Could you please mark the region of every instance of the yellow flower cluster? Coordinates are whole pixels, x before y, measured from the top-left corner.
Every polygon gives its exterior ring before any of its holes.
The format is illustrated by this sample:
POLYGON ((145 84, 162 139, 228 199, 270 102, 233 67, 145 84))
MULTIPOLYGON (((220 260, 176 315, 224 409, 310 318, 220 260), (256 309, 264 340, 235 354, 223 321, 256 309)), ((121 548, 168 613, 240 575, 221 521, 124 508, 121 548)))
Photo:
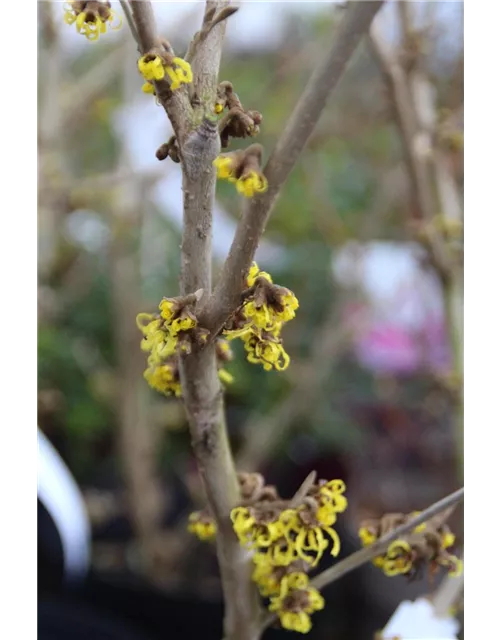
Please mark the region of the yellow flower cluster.
MULTIPOLYGON (((179 355, 191 353, 193 345, 202 346, 206 341, 209 331, 198 326, 197 319, 193 311, 194 296, 188 296, 184 298, 164 298, 159 305, 159 314, 139 313, 136 319, 137 326, 143 335, 141 342, 141 349, 149 354, 147 360, 148 368, 144 371, 144 376, 149 385, 158 392, 168 395, 181 396, 181 385, 179 375, 179 355)), ((225 384, 233 383, 233 378, 220 364, 231 360, 232 356, 229 344, 226 340, 219 338, 216 342, 216 353, 219 366, 218 373, 220 380, 225 384)))
MULTIPOLYGON (((407 575, 417 571, 423 563, 428 562, 431 570, 435 571, 439 565, 448 569, 449 575, 454 576, 460 575, 462 571, 462 561, 447 551, 455 544, 455 537, 445 524, 434 529, 431 522, 417 525, 410 534, 404 538, 393 541, 388 548, 385 554, 377 556, 373 559, 373 564, 382 570, 386 576, 407 575)), ((383 528, 379 521, 370 521, 359 529, 359 537, 363 546, 368 546, 376 542, 381 536, 383 528)), ((401 516, 400 518, 392 516, 392 525, 388 530, 404 523, 407 517, 401 516)), ((420 512, 413 512, 409 517, 415 517, 420 512)))
POLYGON ((100 34, 106 33, 108 23, 113 30, 119 29, 122 25, 122 21, 119 15, 117 24, 112 24, 117 16, 113 10, 111 10, 109 2, 85 1, 71 0, 65 3, 64 10, 64 20, 68 25, 76 24, 77 33, 84 35, 90 41, 96 41, 100 34))
POLYGON ((257 193, 262 193, 267 191, 268 183, 266 178, 263 173, 254 169, 245 170, 238 176, 238 163, 235 155, 230 154, 218 156, 214 161, 213 164, 217 170, 217 178, 222 179, 226 179, 230 182, 235 183, 237 191, 243 196, 248 198, 252 197, 257 193))
POLYGON ((188 526, 187 528, 189 532, 194 534, 202 541, 210 541, 215 538, 217 531, 217 526, 211 517, 205 512, 197 511, 190 514, 188 526))
POLYGON ((266 372, 274 369, 281 371, 288 367, 290 359, 282 344, 281 331, 284 324, 295 317, 295 312, 299 305, 297 298, 290 290, 273 284, 269 274, 260 270, 256 263, 252 264, 247 279, 247 285, 250 290, 244 303, 236 313, 231 324, 224 329, 223 334, 230 340, 237 338, 242 338, 249 362, 262 364, 266 372))
POLYGON ((139 59, 138 64, 139 71, 147 82, 143 85, 142 90, 146 93, 155 93, 152 82, 156 80, 162 80, 167 74, 170 80, 170 88, 173 92, 183 84, 187 84, 192 82, 193 76, 190 64, 181 58, 177 57, 169 58, 164 58, 158 55, 146 54, 139 59))
POLYGON ((277 613, 283 628, 302 633, 308 633, 312 627, 310 616, 313 612, 320 610, 324 608, 324 600, 320 593, 314 588, 310 586, 308 576, 304 573, 292 573, 281 580, 279 595, 270 598, 270 603, 269 610, 277 613))
POLYGON ((242 546, 253 551, 254 570, 252 577, 262 596, 270 598, 270 610, 278 613, 283 627, 305 633, 311 629, 310 614, 323 606, 321 596, 308 585, 307 571, 316 566, 331 542, 331 555, 338 556, 340 549, 340 538, 332 525, 336 522, 337 514, 344 512, 347 507, 347 500, 344 494, 346 485, 339 479, 326 482, 321 482, 311 487, 298 507, 290 508, 285 501, 261 501, 249 506, 236 507, 231 513, 233 528, 242 546))
POLYGON ((191 345, 188 336, 189 332, 197 326, 196 318, 188 306, 179 305, 176 299, 164 298, 159 305, 160 315, 141 313, 137 316, 137 325, 143 335, 141 343, 141 349, 149 353, 148 362, 149 366, 158 366, 167 358, 178 352, 189 353, 191 345))
POLYGON ((166 395, 174 395, 177 397, 181 397, 181 386, 176 358, 171 358, 170 361, 164 364, 149 366, 144 373, 144 377, 150 386, 157 391, 166 395))

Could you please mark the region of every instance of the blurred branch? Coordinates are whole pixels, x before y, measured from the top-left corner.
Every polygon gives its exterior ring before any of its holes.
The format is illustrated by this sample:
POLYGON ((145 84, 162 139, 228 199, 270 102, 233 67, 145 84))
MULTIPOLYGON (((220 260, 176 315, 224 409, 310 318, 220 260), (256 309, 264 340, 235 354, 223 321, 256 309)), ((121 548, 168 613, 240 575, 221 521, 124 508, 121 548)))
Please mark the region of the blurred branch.
POLYGON ((464 574, 463 571, 459 577, 446 576, 435 593, 433 594, 432 599, 437 616, 444 616, 449 615, 450 610, 459 599, 463 592, 464 586, 464 574))
POLYGON ((438 213, 446 220, 459 225, 463 217, 459 193, 446 156, 437 143, 437 123, 436 92, 425 71, 422 62, 422 54, 424 33, 419 34, 419 44, 415 52, 415 33, 411 3, 400 2, 396 6, 400 23, 403 50, 412 51, 413 58, 405 69, 401 65, 399 51, 389 47, 380 33, 377 21, 373 24, 370 33, 370 42, 379 62, 391 99, 400 131, 410 178, 412 196, 415 204, 413 214, 423 221, 424 236, 418 237, 439 277, 443 291, 447 327, 452 349, 454 374, 460 378, 460 397, 455 410, 457 457, 460 477, 462 473, 463 445, 463 304, 462 268, 445 236, 434 226, 438 213))
POLYGON ((293 424, 310 411, 321 394, 325 380, 327 379, 334 362, 349 345, 349 340, 354 329, 353 325, 338 324, 338 303, 334 302, 324 323, 316 334, 311 351, 311 359, 301 367, 297 375, 297 383, 284 400, 267 416, 256 418, 250 418, 243 428, 246 439, 244 446, 237 459, 237 468, 241 470, 259 469, 275 452, 277 447, 293 424))
POLYGON ((39 4, 44 26, 44 33, 47 38, 46 46, 41 52, 41 62, 47 67, 42 89, 39 128, 38 163, 38 183, 47 187, 40 194, 39 202, 40 218, 38 255, 41 280, 48 280, 55 264, 59 240, 59 231, 63 205, 56 184, 60 177, 65 175, 65 165, 60 133, 63 129, 59 96, 59 89, 61 78, 61 65, 62 61, 60 47, 59 30, 53 26, 53 2, 45 2, 39 4))
POLYGON ((430 144, 428 132, 423 130, 411 89, 410 79, 398 61, 397 52, 392 50, 380 33, 378 23, 374 22, 370 31, 370 44, 381 68, 395 112, 396 120, 400 130, 404 153, 410 179, 410 190, 414 204, 412 214, 416 219, 430 223, 426 227, 427 240, 429 244, 428 249, 434 266, 441 280, 445 280, 450 269, 448 253, 437 231, 431 224, 436 215, 435 191, 429 162, 430 144))
MULTIPOLYGON (((430 165, 437 194, 437 202, 435 206, 434 214, 440 213, 444 220, 460 224, 463 216, 458 189, 445 155, 436 143, 438 119, 436 101, 436 91, 425 71, 424 64, 418 64, 422 56, 421 52, 415 63, 408 72, 408 82, 420 127, 425 133, 429 150, 430 165)), ((459 477, 463 476, 463 295, 463 268, 461 258, 454 257, 452 248, 443 236, 439 236, 430 224, 429 231, 429 249, 434 256, 437 249, 443 254, 447 253, 444 262, 440 262, 440 255, 436 256, 438 260, 437 266, 443 287, 448 334, 451 345, 454 375, 459 378, 459 397, 455 411, 456 445, 459 477)), ((412 3, 398 3, 397 7, 403 38, 403 43, 407 46, 414 32, 414 20, 412 3)))
MULTIPOLYGON (((79 76, 77 80, 72 84, 69 92, 60 98, 62 109, 62 119, 61 128, 67 129, 78 125, 87 112, 90 105, 108 88, 110 84, 121 71, 121 66, 126 50, 126 43, 121 43, 83 75, 79 76)), ((59 86, 56 95, 59 101, 59 86)))
POLYGON ((128 0, 120 0, 120 4, 124 13, 127 22, 133 37, 136 42, 138 46, 140 52, 141 45, 137 31, 135 25, 133 18, 131 9, 128 0))
MULTIPOLYGON (((368 562, 377 556, 385 553, 392 542, 412 531, 415 527, 448 510, 443 520, 448 518, 453 507, 464 499, 464 488, 461 488, 424 510, 417 516, 383 536, 376 542, 352 554, 332 567, 322 572, 311 581, 311 586, 317 589, 321 589, 368 562)), ((263 630, 275 621, 276 615, 267 615, 262 624, 263 630)))
POLYGON ((163 166, 154 169, 150 168, 142 170, 133 169, 129 167, 123 167, 113 172, 93 175, 80 178, 71 178, 63 187, 67 189, 85 192, 90 189, 94 191, 111 188, 132 181, 140 184, 145 187, 150 187, 168 175, 163 166))
POLYGON ((411 193, 414 204, 414 215, 420 219, 431 220, 435 213, 433 193, 424 157, 418 150, 418 122, 406 76, 395 54, 380 31, 380 25, 376 20, 371 26, 369 41, 372 49, 378 61, 395 108, 395 114, 400 131, 407 164, 411 179, 411 193))
POLYGON ((374 17, 384 2, 376 0, 372 2, 348 3, 343 20, 335 31, 332 45, 324 58, 314 70, 289 120, 268 161, 264 171, 270 185, 267 192, 246 202, 231 248, 215 291, 203 315, 203 326, 208 327, 215 336, 227 318, 238 305, 244 279, 252 261, 269 216, 283 186, 316 125, 330 95, 338 83, 349 61, 361 40, 367 32, 374 17))
MULTIPOLYGON (((148 419, 146 389, 137 384, 143 372, 143 354, 137 346, 137 332, 134 320, 141 307, 141 297, 138 259, 132 239, 133 232, 141 225, 144 212, 145 196, 145 187, 135 180, 120 183, 116 204, 113 208, 113 229, 110 253, 110 271, 114 320, 113 324, 117 357, 117 371, 120 381, 116 400, 119 423, 119 442, 131 522, 136 532, 147 575, 153 577, 158 570, 156 548, 161 531, 161 519, 163 512, 163 493, 156 477, 155 460, 157 447, 156 438, 148 419)), ((130 63, 133 58, 131 49, 125 53, 122 63, 123 70, 124 104, 128 104, 134 92, 134 70, 130 63)), ((119 164, 119 172, 130 171, 131 167, 126 148, 122 145, 119 164)))

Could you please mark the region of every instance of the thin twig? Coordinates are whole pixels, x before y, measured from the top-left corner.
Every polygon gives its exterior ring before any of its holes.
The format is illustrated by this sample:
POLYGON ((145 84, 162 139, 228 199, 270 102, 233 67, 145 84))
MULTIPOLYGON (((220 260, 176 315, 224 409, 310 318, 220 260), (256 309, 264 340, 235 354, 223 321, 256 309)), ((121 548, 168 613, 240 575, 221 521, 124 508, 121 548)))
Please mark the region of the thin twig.
POLYGON ((127 0, 120 0, 120 3, 131 32, 138 46, 139 53, 141 49, 141 44, 139 38, 135 25, 132 14, 129 4, 127 0))
MULTIPOLYGON (((165 79, 155 81, 156 97, 165 110, 171 122, 179 145, 181 149, 184 141, 190 130, 193 112, 188 95, 188 91, 184 86, 172 92, 169 82, 165 79)), ((131 0, 130 4, 140 46, 141 53, 145 53, 160 46, 160 41, 150 0, 131 0)))
MULTIPOLYGON (((447 219, 461 221, 463 216, 458 189, 447 160, 442 150, 435 144, 437 123, 436 92, 425 70, 426 66, 422 53, 417 64, 409 71, 407 82, 419 126, 425 135, 430 149, 428 156, 428 167, 430 171, 430 185, 426 188, 437 192, 438 197, 434 199, 434 208, 433 217, 439 212, 447 219)), ((457 468, 459 476, 463 478, 463 303, 464 299, 463 286, 463 269, 460 261, 454 258, 445 240, 436 232, 431 224, 429 228, 429 239, 431 244, 427 247, 442 284, 447 328, 451 346, 453 370, 460 380, 460 391, 457 402, 454 408, 455 416, 457 468)), ((408 45, 414 32, 414 17, 412 3, 398 3, 397 7, 404 44, 408 45)))
POLYGON ((384 2, 376 0, 372 2, 349 3, 339 29, 335 31, 331 48, 313 72, 264 170, 269 186, 267 193, 246 202, 229 254, 225 262, 217 287, 202 317, 203 325, 208 328, 216 335, 227 318, 237 307, 244 280, 252 261, 269 216, 283 186, 315 127, 333 89, 337 86, 349 61, 363 37, 367 32, 374 17, 384 2))
POLYGON ((316 471, 311 471, 303 482, 293 497, 289 502, 289 508, 295 508, 302 503, 309 490, 316 481, 316 471))
MULTIPOLYGON (((464 488, 462 488, 435 503, 407 522, 391 531, 381 538, 375 543, 352 554, 342 561, 322 572, 311 581, 311 586, 317 589, 321 589, 368 562, 377 556, 385 553, 392 542, 410 532, 417 526, 429 520, 438 514, 456 505, 464 499, 464 488)), ((267 615, 262 624, 262 630, 274 622, 276 615, 267 615)))
POLYGON ((101 60, 94 65, 73 84, 70 91, 62 97, 61 129, 67 132, 70 128, 81 126, 81 121, 87 114, 89 107, 110 84, 119 73, 126 48, 123 41, 101 60))
MULTIPOLYGON (((135 229, 141 227, 146 208, 143 183, 139 180, 129 180, 120 185, 113 209, 111 222, 113 231, 109 255, 114 334, 120 381, 116 398, 116 409, 118 417, 118 437, 130 518, 138 540, 146 574, 153 578, 161 569, 155 561, 155 552, 161 528, 163 494, 156 472, 156 434, 148 419, 148 409, 145 400, 146 389, 137 383, 143 369, 143 358, 139 349, 134 348, 137 338, 133 320, 142 306, 138 256, 130 239, 135 229)), ((125 49, 122 64, 123 105, 129 104, 135 92, 135 71, 131 63, 134 58, 133 44, 130 39, 125 49)), ((131 171, 131 164, 124 141, 121 140, 117 172, 131 171)))

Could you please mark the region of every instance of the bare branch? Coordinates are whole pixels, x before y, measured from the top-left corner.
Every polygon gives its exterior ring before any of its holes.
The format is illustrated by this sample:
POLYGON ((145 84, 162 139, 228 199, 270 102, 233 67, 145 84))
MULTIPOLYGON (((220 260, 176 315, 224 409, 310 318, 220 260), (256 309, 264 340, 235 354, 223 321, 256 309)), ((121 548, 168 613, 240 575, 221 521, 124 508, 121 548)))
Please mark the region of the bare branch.
POLYGON ((268 192, 245 203, 243 213, 216 289, 203 317, 203 324, 215 334, 219 331, 224 322, 237 306, 245 276, 250 266, 267 221, 281 189, 307 142, 325 106, 329 96, 338 83, 352 55, 363 37, 367 32, 374 17, 384 2, 377 0, 371 2, 348 3, 344 19, 334 36, 333 44, 322 62, 317 66, 312 75, 268 161, 264 171, 269 183, 268 192))
MULTIPOLYGON (((238 504, 240 498, 239 487, 226 430, 222 391, 218 377, 214 345, 210 345, 201 351, 186 357, 181 364, 181 376, 183 395, 188 416, 193 447, 199 470, 212 514, 217 524, 217 551, 224 595, 225 611, 224 629, 226 638, 233 640, 255 640, 259 634, 259 607, 257 590, 251 579, 251 563, 246 552, 240 546, 231 525, 230 516, 231 509, 238 504)), ((203 288, 205 299, 211 292, 212 234, 212 216, 215 193, 215 171, 211 163, 220 151, 220 141, 216 123, 205 116, 212 112, 215 99, 225 22, 223 21, 207 30, 206 35, 199 41, 192 61, 194 94, 198 97, 199 106, 195 107, 195 120, 201 119, 201 124, 184 142, 183 180, 184 202, 183 235, 181 250, 182 270, 181 283, 184 294, 203 288)), ((225 0, 221 2, 208 1, 206 7, 206 20, 228 4, 225 0)))
POLYGON ((119 0, 126 19, 132 34, 140 50, 141 45, 138 34, 136 29, 131 10, 129 4, 127 0, 119 0))
POLYGON ((103 59, 93 66, 84 74, 80 76, 72 86, 70 91, 61 98, 62 108, 62 117, 61 128, 64 130, 79 125, 82 118, 87 114, 89 106, 108 88, 110 84, 119 73, 121 66, 121 62, 126 51, 125 43, 120 43, 103 59))
MULTIPOLYGON (((169 82, 165 79, 155 81, 156 97, 165 110, 171 122, 178 142, 181 149, 184 141, 190 130, 193 114, 187 90, 185 86, 171 92, 169 82)), ((131 0, 130 3, 140 45, 142 54, 161 45, 158 34, 154 15, 150 0, 131 0)))
POLYGON ((306 496, 309 490, 315 482, 317 477, 316 471, 311 471, 301 485, 293 497, 289 502, 289 508, 295 508, 301 504, 306 496))
MULTIPOLYGON (((407 82, 411 101, 414 106, 419 128, 429 149, 427 157, 430 184, 426 186, 427 190, 438 191, 431 219, 439 212, 447 219, 460 222, 463 218, 462 209, 457 186, 444 153, 435 142, 437 121, 436 92, 425 70, 425 62, 421 54, 407 76, 407 82)), ((447 243, 431 224, 428 231, 429 240, 427 248, 442 284, 444 297, 447 326, 452 349, 454 373, 463 379, 463 269, 460 261, 455 258, 447 243)), ((459 398, 455 411, 456 445, 459 476, 463 474, 463 388, 461 384, 459 398)), ((414 17, 412 3, 398 3, 397 7, 404 44, 408 47, 414 32, 414 17)))
MULTIPOLYGON (((373 544, 354 553, 330 568, 322 572, 311 581, 311 585, 317 589, 321 589, 368 562, 377 556, 385 553, 392 542, 410 532, 418 525, 428 521, 435 516, 457 505, 464 497, 464 488, 461 488, 422 511, 419 515, 409 520, 404 524, 392 530, 373 544)), ((273 623, 276 618, 275 614, 266 616, 262 626, 262 630, 273 623)))
POLYGON ((395 106, 395 113, 400 131, 407 164, 410 173, 411 194, 413 202, 413 215, 420 219, 429 220, 434 216, 435 210, 432 186, 429 181, 428 169, 421 153, 418 152, 418 122, 406 76, 397 60, 397 56, 393 53, 381 34, 376 21, 375 21, 370 31, 370 45, 378 61, 391 96, 395 106))
POLYGON ((215 14, 217 8, 214 6, 206 10, 201 31, 197 32, 190 43, 185 58, 186 61, 191 62, 196 57, 199 44, 204 40, 215 26, 225 20, 238 11, 239 7, 233 6, 225 6, 216 16, 215 14))
MULTIPOLYGON (((118 437, 131 522, 138 538, 143 561, 148 574, 152 577, 159 568, 155 565, 155 551, 161 528, 162 494, 155 468, 156 435, 149 421, 147 405, 144 401, 146 389, 137 383, 143 369, 143 355, 135 346, 137 338, 133 319, 142 307, 138 259, 129 241, 134 228, 140 227, 145 211, 144 185, 139 180, 130 180, 121 184, 111 212, 112 235, 109 258, 114 332, 120 382, 116 398, 116 407, 118 418, 118 437)), ((123 103, 128 104, 135 93, 135 73, 131 63, 134 57, 134 44, 129 40, 122 61, 123 103)), ((125 146, 122 141, 119 155, 118 172, 131 171, 131 163, 125 146)))

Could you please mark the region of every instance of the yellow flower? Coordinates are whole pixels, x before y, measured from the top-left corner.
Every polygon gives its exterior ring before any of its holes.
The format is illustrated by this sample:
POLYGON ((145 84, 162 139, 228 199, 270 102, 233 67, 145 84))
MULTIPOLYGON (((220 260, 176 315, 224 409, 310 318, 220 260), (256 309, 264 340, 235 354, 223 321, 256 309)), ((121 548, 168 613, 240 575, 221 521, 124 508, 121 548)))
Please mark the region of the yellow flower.
POLYGON ((307 568, 307 564, 300 560, 294 558, 289 559, 287 563, 277 564, 268 553, 254 553, 252 560, 255 566, 252 576, 252 580, 258 585, 261 595, 267 597, 279 594, 282 582, 286 577, 294 573, 304 573, 307 568))
POLYGON ((214 111, 217 115, 218 114, 222 112, 224 108, 223 104, 219 103, 216 103, 214 107, 214 111))
POLYGON ((177 344, 177 338, 171 335, 162 328, 162 320, 150 314, 141 313, 136 317, 136 322, 144 337, 141 342, 141 349, 151 354, 148 363, 152 366, 160 364, 162 359, 167 358, 175 352, 177 344))
POLYGON ((310 616, 314 611, 321 610, 324 606, 324 599, 318 591, 309 585, 309 579, 305 573, 293 573, 282 578, 279 596, 271 597, 269 609, 278 613, 282 627, 289 630, 293 630, 302 633, 308 633, 312 627, 310 616))
POLYGON ((236 507, 231 512, 231 519, 233 523, 233 528, 239 540, 241 545, 251 549, 262 547, 266 548, 282 537, 284 532, 283 525, 279 521, 267 518, 264 514, 257 520, 247 507, 236 507))
POLYGON ((447 563, 440 563, 448 567, 448 574, 452 577, 457 577, 461 575, 463 571, 463 563, 460 559, 455 556, 449 556, 447 563))
POLYGON ((219 155, 213 162, 213 166, 217 169, 217 179, 233 179, 234 162, 233 158, 230 156, 219 155))
POLYGON ((175 57, 172 62, 173 62, 173 66, 166 66, 165 70, 171 81, 170 90, 174 91, 179 88, 183 84, 188 84, 192 82, 193 76, 191 68, 189 63, 181 58, 175 57))
POLYGON ((253 262, 249 270, 247 278, 247 286, 252 287, 255 283, 257 277, 263 277, 267 279, 272 284, 272 279, 270 275, 266 272, 260 271, 260 270, 256 262, 253 262))
POLYGON ((275 565, 267 554, 255 553, 253 559, 255 566, 252 576, 252 580, 258 585, 261 595, 265 597, 279 593, 280 589, 280 582, 274 574, 275 565))
POLYGON ((155 87, 149 80, 142 85, 142 91, 147 94, 155 94, 155 87))
POLYGON ((211 540, 216 536, 217 530, 216 523, 205 513, 197 511, 190 514, 187 530, 197 536, 200 540, 205 541, 211 540))
POLYGON ((157 391, 166 395, 174 395, 177 397, 181 397, 181 384, 170 365, 162 365, 149 367, 144 373, 144 377, 150 386, 157 391))
POLYGON ((367 527, 361 527, 358 532, 358 534, 363 546, 367 546, 373 544, 377 540, 377 536, 374 531, 367 527))
POLYGON ((447 532, 443 535, 442 540, 442 549, 446 549, 454 545, 455 543, 455 536, 452 532, 447 532))
POLYGON ((295 311, 299 306, 298 300, 292 291, 286 290, 288 292, 281 296, 280 303, 283 308, 281 311, 276 311, 276 315, 279 320, 283 322, 287 322, 295 317, 295 311))
MULTIPOLYGON (((276 566, 287 566, 298 559, 300 559, 294 547, 290 543, 284 533, 281 538, 273 542, 273 544, 267 548, 266 554, 272 564, 276 566)), ((310 560, 306 561, 310 564, 310 560)))
POLYGON ((328 538, 325 533, 330 537, 332 544, 331 555, 336 556, 340 553, 340 539, 337 532, 330 526, 321 525, 313 520, 310 520, 310 511, 305 507, 300 507, 296 510, 287 510, 281 513, 280 519, 284 524, 285 532, 285 536, 291 546, 300 558, 316 566, 328 545, 328 538))
POLYGON ((197 320, 186 308, 182 308, 175 299, 164 298, 159 304, 160 314, 167 324, 170 333, 174 338, 180 331, 188 331, 197 326, 197 320))
POLYGON ((264 341, 255 334, 251 333, 244 337, 245 342, 244 347, 248 353, 247 360, 252 363, 259 363, 263 365, 264 370, 271 371, 273 368, 279 371, 283 371, 289 366, 290 358, 280 343, 264 341))
POLYGON ((171 64, 167 64, 167 62, 158 55, 146 54, 138 60, 138 68, 145 80, 150 81, 162 80, 167 74, 171 83, 169 88, 173 91, 179 88, 182 84, 186 84, 192 82, 193 76, 190 64, 181 58, 173 57, 171 64))
POLYGON ((342 513, 347 509, 348 503, 347 499, 343 494, 346 489, 345 483, 341 480, 332 480, 320 486, 319 493, 319 497, 321 505, 321 509, 331 510, 335 514, 342 513))
POLYGON ((383 566, 384 573, 388 576, 393 576, 408 573, 412 567, 412 551, 411 546, 406 540, 397 540, 392 542, 387 551, 383 566))
POLYGON ((170 325, 170 330, 172 335, 174 336, 181 331, 186 331, 190 329, 196 327, 197 323, 196 319, 190 316, 182 316, 182 313, 181 316, 172 321, 170 325))
POLYGON ((165 70, 162 59, 158 56, 153 57, 147 54, 147 55, 141 57, 138 61, 138 68, 145 80, 149 81, 160 80, 164 78, 165 74, 165 70))
POLYGON ((231 360, 233 356, 231 349, 231 348, 228 341, 222 339, 218 339, 216 344, 218 352, 220 352, 221 356, 226 360, 231 360))
POLYGON ((159 305, 159 308, 161 313, 161 317, 168 322, 170 322, 175 313, 177 309, 175 300, 167 298, 163 298, 159 305))
POLYGON ((244 305, 244 313, 256 327, 266 330, 272 327, 274 323, 274 315, 266 303, 259 307, 258 308, 253 300, 244 305))
POLYGON ((239 178, 236 182, 237 191, 245 197, 249 198, 252 197, 257 193, 262 193, 266 191, 268 187, 267 180, 264 175, 252 170, 247 174, 239 178))
POLYGON ((113 22, 117 16, 113 10, 105 2, 94 2, 90 8, 86 6, 92 3, 86 2, 69 2, 65 3, 64 10, 64 20, 68 25, 76 24, 77 33, 84 35, 90 41, 96 41, 100 34, 106 33, 108 23, 113 31, 122 27, 122 18, 118 16, 118 23, 113 25, 113 22))
POLYGON ((336 520, 336 514, 331 503, 327 503, 317 508, 316 517, 318 521, 321 525, 328 526, 333 525, 336 520))
POLYGON ((219 369, 218 372, 218 376, 221 381, 225 384, 231 384, 234 382, 234 378, 230 373, 223 369, 219 369))

